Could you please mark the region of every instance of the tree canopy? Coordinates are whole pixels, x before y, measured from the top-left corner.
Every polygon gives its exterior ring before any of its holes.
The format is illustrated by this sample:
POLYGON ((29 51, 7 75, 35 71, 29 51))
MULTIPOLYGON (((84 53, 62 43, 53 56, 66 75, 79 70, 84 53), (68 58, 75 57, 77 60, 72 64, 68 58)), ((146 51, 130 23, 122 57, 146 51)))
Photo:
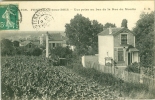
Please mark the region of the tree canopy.
POLYGON ((116 27, 115 24, 109 23, 108 22, 102 27, 106 29, 107 28, 112 27, 116 27))
POLYGON ((65 25, 66 29, 65 32, 68 38, 68 42, 70 45, 74 45, 76 48, 77 53, 81 55, 88 54, 94 54, 98 52, 98 38, 97 34, 101 32, 102 30, 103 32, 103 25, 99 23, 97 22, 99 21, 94 20, 92 21, 88 19, 90 18, 86 18, 80 14, 77 14, 74 18, 70 20, 70 23, 65 25), (91 52, 92 51, 94 52, 91 52))
POLYGON ((154 50, 155 52, 154 43, 154 12, 152 12, 148 14, 144 13, 143 12, 140 16, 140 19, 137 21, 136 26, 133 30, 134 34, 135 32, 136 40, 136 46, 140 51, 140 57, 141 65, 144 67, 152 67, 154 62, 154 50))
POLYGON ((2 56, 6 56, 7 54, 7 56, 20 55, 29 55, 38 56, 42 54, 42 51, 39 47, 27 48, 24 46, 20 47, 19 44, 19 42, 17 41, 13 41, 13 42, 8 39, 2 39, 1 42, 1 54, 2 56))
POLYGON ((13 43, 8 39, 2 39, 1 42, 1 54, 4 55, 12 55, 13 51, 13 43))

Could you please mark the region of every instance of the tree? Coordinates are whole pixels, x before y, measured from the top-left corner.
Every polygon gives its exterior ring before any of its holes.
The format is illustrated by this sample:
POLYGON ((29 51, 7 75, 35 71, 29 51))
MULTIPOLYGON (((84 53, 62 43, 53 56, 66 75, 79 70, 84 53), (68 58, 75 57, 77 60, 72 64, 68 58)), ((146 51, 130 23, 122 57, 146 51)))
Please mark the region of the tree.
POLYGON ((108 22, 102 27, 106 29, 107 28, 112 27, 116 27, 115 24, 109 23, 108 22))
POLYGON ((128 28, 127 25, 128 21, 125 19, 123 19, 121 25, 121 27, 128 28))
POLYGON ((36 47, 35 49, 34 47, 31 53, 31 55, 36 56, 40 56, 42 54, 42 50, 40 48, 36 47))
POLYGON ((19 47, 19 42, 18 41, 14 41, 12 42, 14 47, 19 47))
POLYGON ((12 55, 12 54, 14 50, 12 42, 8 39, 2 39, 1 42, 1 54, 4 55, 12 55))
POLYGON ((90 47, 97 52, 98 46, 97 48, 98 43, 97 45, 98 40, 97 35, 99 32, 103 31, 103 25, 97 22, 96 20, 90 21, 89 18, 86 18, 81 15, 82 14, 77 14, 74 18, 70 20, 70 23, 65 25, 65 32, 68 38, 68 42, 67 43, 71 44, 69 45, 73 45, 77 48, 75 48, 78 54, 82 55, 87 54, 88 54, 89 49, 90 47))
POLYGON ((154 12, 152 12, 148 14, 143 13, 140 15, 140 19, 137 21, 136 26, 133 30, 134 34, 135 32, 136 40, 136 46, 140 51, 140 57, 141 65, 144 67, 152 67, 154 62, 154 50, 155 52, 154 43, 154 12))
POLYGON ((53 57, 57 56, 59 58, 64 58, 69 57, 67 56, 72 54, 72 50, 69 49, 69 47, 65 47, 59 46, 55 48, 54 48, 50 51, 51 53, 52 58, 53 57))

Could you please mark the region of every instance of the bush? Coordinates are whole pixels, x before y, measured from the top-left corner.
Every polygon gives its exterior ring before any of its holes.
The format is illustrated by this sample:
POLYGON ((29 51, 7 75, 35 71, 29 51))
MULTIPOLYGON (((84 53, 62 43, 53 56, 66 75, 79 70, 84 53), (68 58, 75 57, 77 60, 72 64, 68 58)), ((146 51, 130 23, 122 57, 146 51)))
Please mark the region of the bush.
POLYGON ((129 72, 140 73, 139 64, 140 63, 135 62, 133 63, 130 65, 129 64, 125 70, 129 72))
POLYGON ((42 54, 42 50, 39 48, 34 48, 32 51, 32 55, 35 56, 40 56, 42 54))
POLYGON ((63 47, 60 46, 56 47, 50 50, 51 54, 51 56, 55 56, 54 57, 56 56, 60 58, 65 58, 73 53, 72 52, 69 48, 70 47, 63 47))

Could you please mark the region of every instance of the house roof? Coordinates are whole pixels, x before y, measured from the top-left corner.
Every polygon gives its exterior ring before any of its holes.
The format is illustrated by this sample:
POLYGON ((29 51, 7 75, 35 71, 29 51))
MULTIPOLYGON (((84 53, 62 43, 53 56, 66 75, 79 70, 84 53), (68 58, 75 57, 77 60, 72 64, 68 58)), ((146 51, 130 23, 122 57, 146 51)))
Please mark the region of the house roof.
POLYGON ((33 41, 32 43, 35 45, 40 45, 39 41, 33 41))
POLYGON ((134 33, 129 30, 129 29, 122 27, 118 28, 108 28, 98 34, 98 35, 102 35, 102 36, 107 35, 117 35, 115 34, 123 32, 127 32, 134 33), (111 34, 110 33, 111 30, 111 34))
POLYGON ((54 33, 52 34, 48 34, 50 42, 51 41, 63 41, 67 39, 59 33, 54 33))
POLYGON ((130 47, 129 52, 139 51, 137 48, 131 48, 130 47))
POLYGON ((20 43, 21 45, 25 46, 30 43, 32 42, 30 41, 24 41, 20 43))
POLYGON ((39 41, 36 41, 32 42, 28 40, 26 41, 24 41, 20 43, 22 46, 25 46, 29 44, 30 43, 34 44, 35 45, 39 45, 39 41))

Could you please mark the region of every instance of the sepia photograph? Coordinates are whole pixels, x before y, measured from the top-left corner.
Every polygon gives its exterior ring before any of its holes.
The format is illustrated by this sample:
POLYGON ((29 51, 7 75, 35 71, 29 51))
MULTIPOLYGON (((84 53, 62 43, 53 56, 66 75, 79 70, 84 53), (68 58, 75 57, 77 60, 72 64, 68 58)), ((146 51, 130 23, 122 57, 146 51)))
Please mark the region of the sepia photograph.
POLYGON ((155 26, 154 21, 154 1, 152 0, 148 1, 139 0, 135 1, 6 1, 0 2, 0 58, 1 72, 0 93, 1 100, 142 100, 140 99, 150 100, 155 99, 155 73, 154 50, 155 52, 154 30, 155 26))

